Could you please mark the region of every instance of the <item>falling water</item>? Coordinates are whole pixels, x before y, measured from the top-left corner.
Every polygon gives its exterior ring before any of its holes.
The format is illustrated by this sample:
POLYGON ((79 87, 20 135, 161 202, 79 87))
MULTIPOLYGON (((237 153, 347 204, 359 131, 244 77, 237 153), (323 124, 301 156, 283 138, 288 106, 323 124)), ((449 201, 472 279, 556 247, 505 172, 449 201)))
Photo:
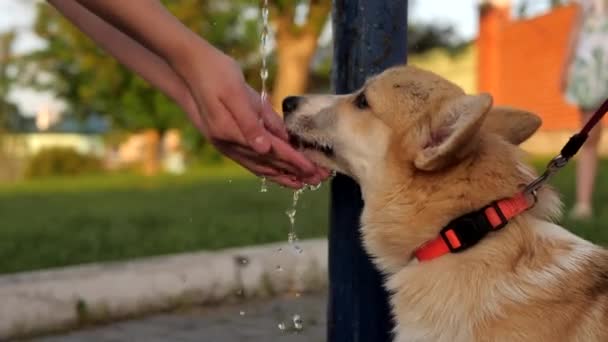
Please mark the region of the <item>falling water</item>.
MULTIPOLYGON (((268 98, 267 81, 269 74, 267 61, 268 57, 268 40, 270 31, 269 22, 269 7, 268 0, 263 0, 261 11, 261 33, 260 38, 261 68, 260 72, 261 84, 261 100, 263 104, 268 98)), ((298 201, 300 196, 306 188, 314 192, 319 189, 321 184, 314 186, 308 186, 293 192, 292 203, 291 207, 285 212, 289 219, 290 226, 288 236, 288 242, 299 255, 304 251, 298 244, 298 237, 296 232, 295 221, 298 201)), ((299 332, 303 330, 303 320, 299 314, 295 314, 292 318, 293 330, 299 332)), ((264 193, 268 191, 266 178, 262 176, 260 192, 264 193)), ((288 325, 284 322, 279 322, 277 326, 282 331, 286 331, 288 325)), ((278 264, 275 271, 282 272, 283 268, 278 264)), ((282 248, 278 248, 276 252, 281 253, 282 248)), ((300 297, 299 292, 295 297, 300 297)), ((244 311, 241 311, 241 315, 244 315, 244 311)))
MULTIPOLYGON (((262 85, 261 94, 261 98, 262 104, 266 101, 268 96, 267 89, 267 81, 269 73, 268 68, 267 62, 268 54, 268 50, 269 22, 269 9, 268 0, 263 0, 262 9, 261 8, 262 18, 262 24, 260 40, 260 51, 262 60, 262 64, 260 72, 261 81, 262 85)), ((264 193, 268 191, 267 182, 265 177, 261 177, 261 185, 260 192, 264 193)))
POLYGON ((288 236, 288 243, 293 247, 295 251, 299 254, 303 252, 302 248, 297 244, 298 238, 295 227, 295 222, 297 210, 297 206, 299 198, 305 188, 301 188, 293 192, 292 203, 291 207, 285 212, 289 219, 290 226, 288 236))

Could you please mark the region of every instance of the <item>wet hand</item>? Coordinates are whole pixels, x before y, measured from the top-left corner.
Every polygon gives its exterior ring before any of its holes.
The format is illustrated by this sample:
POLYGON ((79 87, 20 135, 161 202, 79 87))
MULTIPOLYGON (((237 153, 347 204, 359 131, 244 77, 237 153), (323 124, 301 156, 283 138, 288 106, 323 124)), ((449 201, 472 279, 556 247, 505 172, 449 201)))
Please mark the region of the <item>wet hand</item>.
POLYGON ((258 176, 263 176, 282 185, 298 189, 305 184, 317 184, 330 175, 327 171, 317 167, 299 152, 293 149, 288 143, 288 136, 282 121, 266 100, 263 104, 258 93, 246 84, 241 69, 233 59, 210 47, 201 62, 192 64, 189 71, 181 73, 189 87, 192 95, 187 111, 193 122, 217 149, 258 176))

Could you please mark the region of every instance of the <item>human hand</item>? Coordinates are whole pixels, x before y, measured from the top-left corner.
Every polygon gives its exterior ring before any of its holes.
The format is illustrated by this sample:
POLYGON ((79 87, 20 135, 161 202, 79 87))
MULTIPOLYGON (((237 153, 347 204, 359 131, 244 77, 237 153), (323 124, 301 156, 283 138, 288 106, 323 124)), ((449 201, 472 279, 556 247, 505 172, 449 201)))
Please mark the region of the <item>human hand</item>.
POLYGON ((187 111, 192 121, 218 150, 257 175, 265 177, 282 185, 294 188, 300 188, 305 184, 317 184, 330 175, 327 171, 316 166, 288 144, 288 136, 282 121, 267 101, 262 102, 258 93, 246 84, 240 68, 234 60, 209 45, 199 61, 175 67, 190 87, 191 99, 187 111))

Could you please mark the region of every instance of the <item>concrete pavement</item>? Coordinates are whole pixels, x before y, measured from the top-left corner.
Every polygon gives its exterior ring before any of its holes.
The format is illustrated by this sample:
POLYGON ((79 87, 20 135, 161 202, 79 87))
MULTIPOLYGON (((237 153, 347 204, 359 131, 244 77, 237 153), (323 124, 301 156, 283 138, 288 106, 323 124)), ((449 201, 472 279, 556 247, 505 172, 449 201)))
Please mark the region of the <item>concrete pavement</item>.
POLYGON ((299 253, 285 243, 212 252, 191 253, 119 263, 87 265, 63 269, 11 275, 0 277, 0 340, 75 327, 88 322, 109 321, 189 305, 227 303, 246 298, 260 298, 288 292, 303 292, 324 289, 327 284, 327 242, 323 240, 300 241, 303 252, 299 253))

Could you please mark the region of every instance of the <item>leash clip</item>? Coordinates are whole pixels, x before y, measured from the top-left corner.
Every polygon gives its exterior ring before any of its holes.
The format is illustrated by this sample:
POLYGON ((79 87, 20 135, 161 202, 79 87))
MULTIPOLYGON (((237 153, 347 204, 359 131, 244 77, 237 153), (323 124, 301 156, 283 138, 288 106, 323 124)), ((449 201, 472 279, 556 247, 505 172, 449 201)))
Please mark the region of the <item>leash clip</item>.
POLYGON ((565 166, 568 164, 569 158, 564 157, 560 154, 552 159, 548 164, 544 173, 529 184, 528 184, 524 190, 524 193, 530 195, 534 196, 535 199, 537 190, 545 184, 551 176, 552 176, 565 166))

